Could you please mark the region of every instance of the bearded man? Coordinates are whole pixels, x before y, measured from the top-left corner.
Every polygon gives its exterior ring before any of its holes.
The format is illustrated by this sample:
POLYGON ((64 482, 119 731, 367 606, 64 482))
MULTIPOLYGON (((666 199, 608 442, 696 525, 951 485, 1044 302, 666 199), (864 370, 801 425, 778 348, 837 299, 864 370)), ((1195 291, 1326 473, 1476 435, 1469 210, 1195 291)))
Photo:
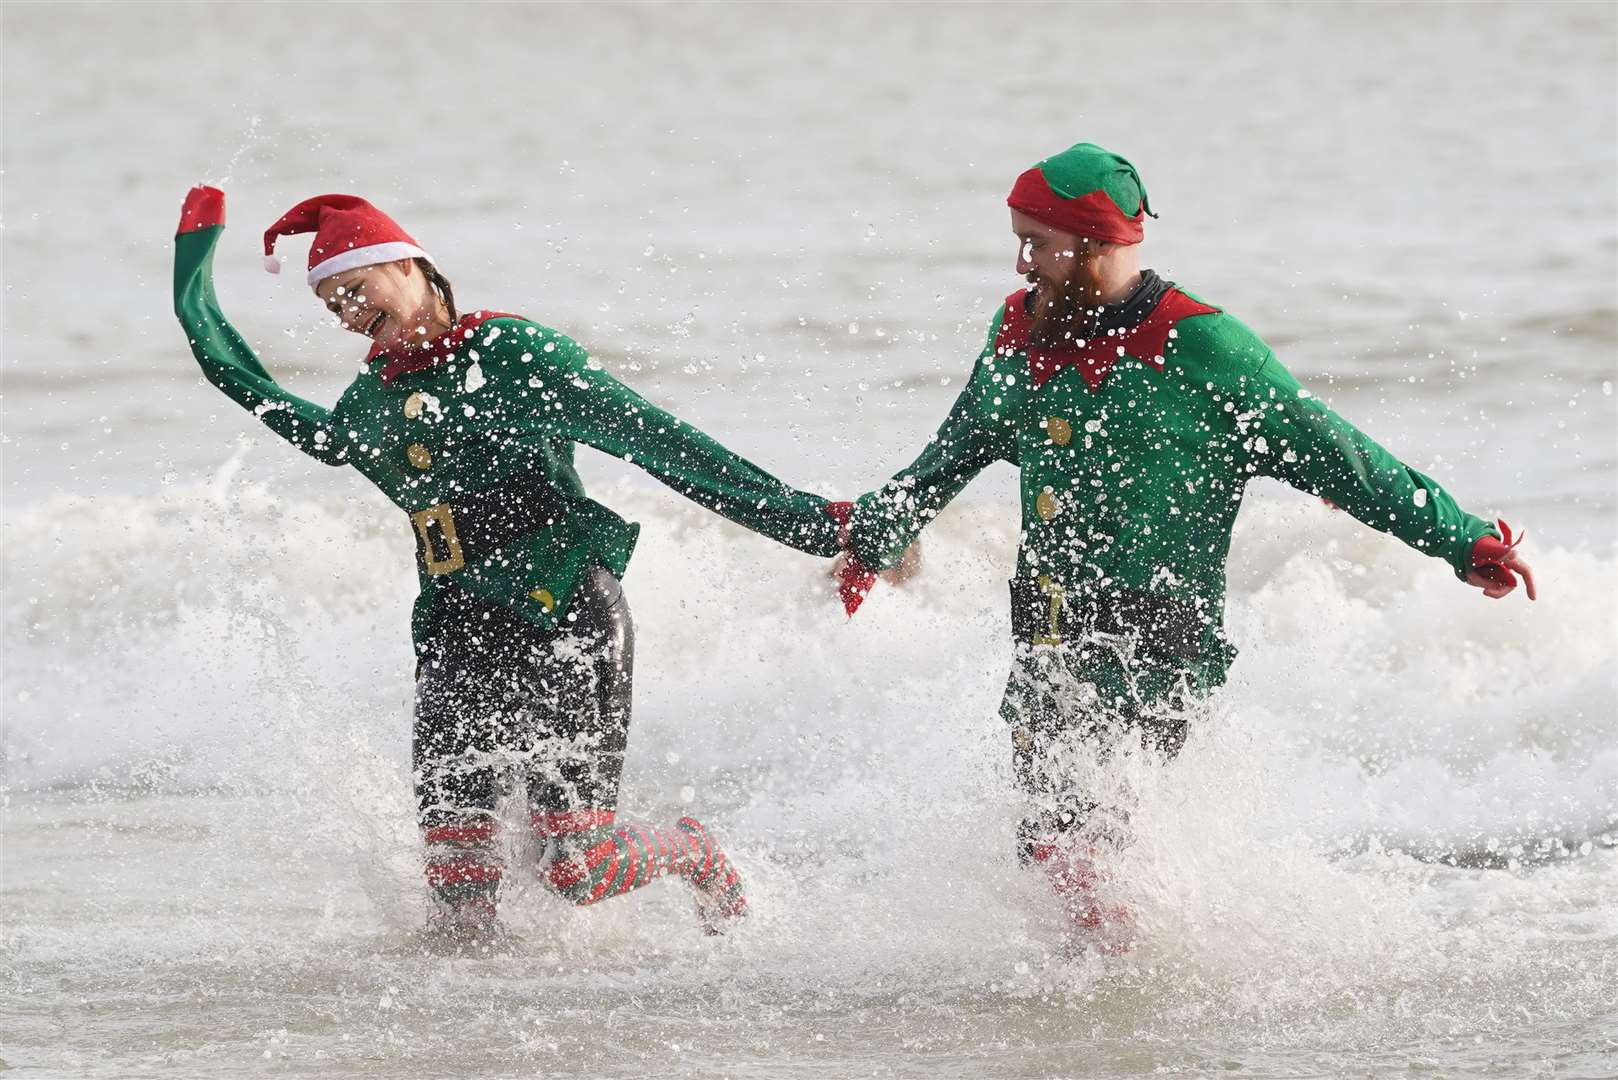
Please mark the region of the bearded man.
POLYGON ((1232 529, 1249 478, 1268 475, 1323 498, 1367 524, 1447 563, 1458 577, 1495 599, 1513 591, 1520 573, 1533 600, 1532 572, 1515 551, 1509 529, 1468 514, 1433 480, 1408 467, 1304 390, 1256 334, 1227 313, 1139 266, 1139 247, 1150 210, 1145 187, 1132 163, 1093 144, 1079 144, 1023 172, 1008 198, 1020 272, 1031 286, 1010 295, 995 316, 966 387, 921 455, 880 489, 831 510, 845 521, 844 600, 854 607, 873 572, 901 565, 923 527, 987 465, 1004 460, 1019 467, 1022 537, 1010 595, 1015 659, 1001 708, 1010 735, 1015 776, 1030 805, 1017 836, 1021 860, 1044 867, 1080 927, 1096 931, 1118 916, 1095 898, 1097 844, 1120 840, 1120 808, 1100 805, 1081 764, 1135 743, 1172 756, 1184 742, 1186 709, 1223 683, 1236 651, 1224 635, 1225 568, 1232 529))

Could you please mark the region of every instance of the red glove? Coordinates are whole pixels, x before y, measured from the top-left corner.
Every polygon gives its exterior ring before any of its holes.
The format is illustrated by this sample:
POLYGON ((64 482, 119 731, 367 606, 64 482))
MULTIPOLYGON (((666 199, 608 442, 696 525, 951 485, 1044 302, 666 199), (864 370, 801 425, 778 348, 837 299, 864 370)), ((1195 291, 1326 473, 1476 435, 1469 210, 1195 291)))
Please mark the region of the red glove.
POLYGON ((177 234, 191 232, 225 223, 225 195, 219 188, 198 185, 189 191, 182 208, 177 234))
POLYGON ((1471 552, 1472 570, 1470 576, 1509 590, 1516 586, 1516 574, 1521 574, 1529 600, 1536 600, 1536 591, 1531 570, 1515 553, 1515 549, 1525 537, 1525 533, 1514 538, 1511 528, 1502 520, 1497 520, 1497 526, 1501 534, 1500 538, 1485 534, 1476 541, 1471 552))
POLYGON ((850 521, 852 502, 829 502, 824 509, 840 525, 839 544, 843 549, 844 561, 838 576, 838 593, 848 617, 852 617, 874 585, 877 576, 875 572, 865 568, 858 558, 849 547, 850 521))

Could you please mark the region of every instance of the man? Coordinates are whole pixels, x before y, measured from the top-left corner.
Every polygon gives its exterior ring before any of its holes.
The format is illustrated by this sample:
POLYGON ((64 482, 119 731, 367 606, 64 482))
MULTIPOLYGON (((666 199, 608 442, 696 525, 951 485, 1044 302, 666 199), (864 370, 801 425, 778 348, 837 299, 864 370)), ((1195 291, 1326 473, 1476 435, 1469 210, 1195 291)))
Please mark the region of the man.
POLYGON ((1520 573, 1533 600, 1534 582, 1503 521, 1498 528, 1463 511, 1436 482, 1409 468, 1302 389, 1258 336, 1231 316, 1138 266, 1149 199, 1131 163, 1093 144, 1078 144, 1022 173, 1007 200, 1019 249, 1017 268, 1031 286, 1009 296, 995 317, 970 379, 933 439, 912 464, 845 512, 845 598, 853 608, 874 572, 898 565, 922 529, 983 467, 1002 459, 1019 467, 1023 535, 1011 595, 1015 660, 1001 708, 1012 738, 1015 776, 1031 805, 1018 836, 1021 859, 1043 866, 1080 927, 1097 931, 1115 917, 1094 896, 1096 844, 1120 839, 1119 821, 1086 790, 1083 764, 1133 741, 1170 756, 1183 744, 1185 709, 1223 683, 1235 651, 1223 634, 1225 567, 1232 529, 1248 479, 1268 475, 1320 496, 1368 524, 1450 564, 1457 576, 1497 599, 1513 590, 1520 573))

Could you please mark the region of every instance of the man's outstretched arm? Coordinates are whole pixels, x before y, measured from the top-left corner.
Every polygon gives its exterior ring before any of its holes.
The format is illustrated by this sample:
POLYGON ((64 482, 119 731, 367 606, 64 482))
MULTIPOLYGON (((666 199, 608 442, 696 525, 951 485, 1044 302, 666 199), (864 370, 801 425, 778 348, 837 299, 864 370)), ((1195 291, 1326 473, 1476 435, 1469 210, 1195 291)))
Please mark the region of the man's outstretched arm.
POLYGON ((1460 577, 1495 599, 1512 592, 1521 573, 1530 600, 1536 596, 1531 570, 1516 551, 1509 527, 1494 525, 1463 510, 1438 482, 1411 468, 1314 397, 1272 356, 1263 363, 1250 383, 1247 401, 1249 446, 1259 471, 1326 499, 1374 529, 1391 534, 1412 547, 1447 561, 1460 577))

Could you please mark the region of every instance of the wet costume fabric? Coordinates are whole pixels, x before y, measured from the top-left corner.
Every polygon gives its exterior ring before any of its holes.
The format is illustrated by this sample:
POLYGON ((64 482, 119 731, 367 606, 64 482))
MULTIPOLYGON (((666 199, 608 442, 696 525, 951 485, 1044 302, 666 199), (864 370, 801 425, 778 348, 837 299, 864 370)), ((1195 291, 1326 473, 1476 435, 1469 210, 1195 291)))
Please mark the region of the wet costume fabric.
POLYGON ((379 353, 329 410, 280 388, 217 305, 210 267, 223 225, 206 225, 176 236, 175 309, 206 378, 289 442, 322 463, 354 466, 407 514, 423 514, 521 477, 541 486, 555 509, 533 529, 454 570, 435 574, 418 558, 421 590, 412 619, 418 648, 439 592, 450 582, 541 627, 552 628, 564 621, 576 588, 598 562, 621 578, 633 549, 639 528, 588 497, 574 467, 574 446, 580 442, 634 463, 687 497, 755 531, 806 552, 828 557, 838 551, 837 528, 820 497, 797 491, 641 397, 593 362, 582 346, 556 331, 514 315, 468 314, 454 329, 419 352, 432 363, 418 369, 379 353))
MULTIPOLYGON (((1032 638, 1060 638, 1067 620, 1138 604, 1146 612, 1166 600, 1193 620, 1168 642, 1184 668, 1218 684, 1233 654, 1222 633, 1225 573, 1231 531, 1249 478, 1267 475, 1328 499, 1360 520, 1446 562, 1464 579, 1474 542, 1495 528, 1462 510, 1438 483, 1403 464, 1301 387, 1256 334, 1232 317, 1169 285, 1135 324, 1100 330, 1102 348, 1053 355, 1030 346, 1026 289, 1010 296, 993 320, 987 343, 954 406, 921 455, 883 487, 858 499, 851 516, 850 546, 863 562, 878 569, 892 566, 925 525, 987 465, 1004 460, 1019 467, 1022 534, 1014 591, 1032 638), (1166 309, 1184 314, 1155 323, 1151 315, 1166 309)), ((1153 289, 1155 275, 1147 274, 1140 288, 1153 289)))
POLYGON ((505 870, 495 835, 495 809, 508 777, 514 777, 526 799, 530 826, 541 847, 551 847, 545 881, 575 904, 588 905, 629 891, 668 873, 685 877, 733 916, 745 905, 737 875, 697 821, 685 818, 670 830, 619 822, 616 811, 632 704, 634 629, 627 600, 616 577, 597 565, 576 592, 570 623, 557 630, 542 629, 499 607, 453 587, 446 591, 428 626, 417 683, 413 751, 419 817, 428 846, 427 879, 441 897, 453 903, 484 902, 492 906, 505 870))
POLYGON ((410 516, 417 532, 420 591, 411 622, 419 667, 414 750, 419 815, 428 846, 427 877, 441 899, 460 906, 482 904, 490 913, 502 874, 492 815, 507 775, 525 786, 533 830, 554 849, 546 880, 575 903, 590 904, 671 873, 690 879, 711 911, 730 918, 745 906, 738 878, 700 823, 687 817, 668 830, 618 822, 616 805, 631 706, 633 630, 619 584, 639 529, 587 496, 572 463, 577 441, 633 462, 695 501, 771 538, 819 555, 837 552, 837 528, 822 499, 787 486, 615 381, 567 337, 517 316, 480 313, 463 318, 447 334, 404 356, 377 352, 330 411, 282 390, 218 307, 211 279, 212 256, 223 229, 223 195, 199 188, 188 199, 176 241, 175 309, 206 378, 287 441, 324 464, 353 465, 410 516))
MULTIPOLYGON (((1222 631, 1231 531, 1249 478, 1266 475, 1325 498, 1368 525, 1446 562, 1464 579, 1474 542, 1495 528, 1462 510, 1439 484, 1405 465, 1302 388, 1258 336, 1235 318, 1147 272, 1132 297, 1099 313, 1088 338, 1058 352, 1032 345, 1028 290, 1010 295, 995 317, 967 384, 922 454, 884 486, 859 498, 850 515, 850 549, 870 568, 892 567, 925 525, 985 467, 1002 460, 1019 468, 1022 536, 1010 597, 1019 660, 1003 706, 1020 762, 1063 727, 1096 725, 1202 695, 1223 682, 1235 652, 1222 631), (1068 685, 1093 687, 1089 701, 1050 699, 1058 668, 1068 685)), ((1051 786, 1019 767, 1025 787, 1051 786)))
MULTIPOLYGON (((1257 335, 1235 318, 1146 270, 1122 301, 1081 313, 1054 344, 1034 338, 1034 293, 1020 289, 1002 304, 965 388, 923 453, 882 488, 860 498, 849 513, 848 547, 868 569, 892 566, 925 525, 987 465, 1006 460, 1020 469, 1021 543, 1010 594, 1017 655, 1000 710, 1012 734, 1015 775, 1036 809, 1022 827, 1022 850, 1033 855, 1039 839, 1081 822, 1094 807, 1068 769, 1077 742, 1106 756, 1129 739, 1173 755, 1184 741, 1185 708, 1222 683, 1236 652, 1224 635, 1225 570, 1232 530, 1249 478, 1267 475, 1324 498, 1371 526, 1445 561, 1465 580, 1479 537, 1498 535, 1493 526, 1463 511, 1436 482, 1405 465, 1302 388, 1257 335)), ((1140 243, 1150 208, 1146 188, 1132 162, 1095 144, 1079 143, 1020 174, 1006 202, 1011 209, 1087 243, 1140 243)))
POLYGON ((530 814, 553 820, 585 809, 612 810, 616 807, 632 706, 634 631, 627 600, 617 579, 598 565, 578 591, 567 628, 544 630, 459 589, 447 591, 434 615, 422 651, 416 688, 413 758, 420 820, 427 828, 456 823, 469 815, 493 815, 506 772, 514 772, 522 779, 530 814))

